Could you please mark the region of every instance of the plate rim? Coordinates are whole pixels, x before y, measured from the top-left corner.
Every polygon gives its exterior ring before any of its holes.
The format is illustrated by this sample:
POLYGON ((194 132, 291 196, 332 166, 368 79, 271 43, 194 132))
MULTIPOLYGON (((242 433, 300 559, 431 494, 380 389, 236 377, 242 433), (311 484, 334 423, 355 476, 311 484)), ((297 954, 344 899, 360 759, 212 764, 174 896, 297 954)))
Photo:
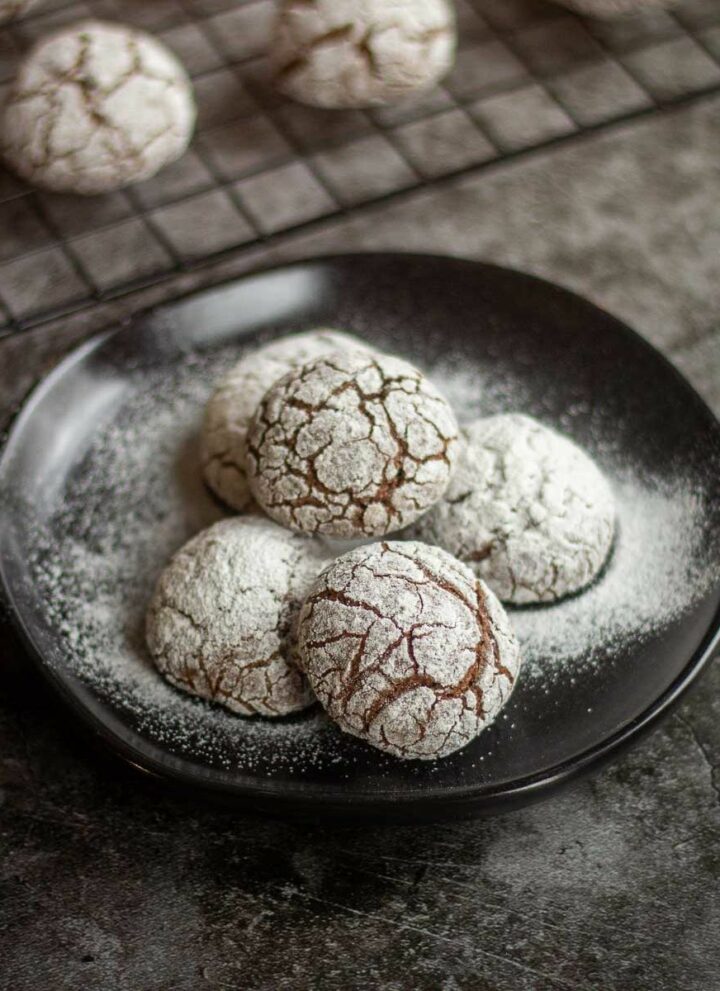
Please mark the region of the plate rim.
MULTIPOLYGON (((720 648, 720 607, 709 622, 703 640, 671 684, 635 717, 597 743, 547 769, 500 784, 463 784, 447 789, 431 787, 415 795, 394 788, 372 793, 344 792, 339 788, 323 796, 322 785, 286 782, 287 792, 264 788, 260 778, 250 784, 208 779, 202 780, 188 767, 187 757, 173 758, 181 767, 156 759, 122 736, 70 687, 83 682, 69 671, 59 671, 45 659, 19 608, 4 558, 0 554, 0 604, 37 672, 103 746, 136 770, 157 779, 230 803, 265 811, 336 816, 352 814, 403 818, 408 815, 434 819, 460 814, 491 814, 533 801, 601 765, 649 732, 672 708, 706 668, 720 648)), ((373 260, 412 261, 502 272, 553 289, 597 310, 663 365, 691 395, 720 433, 720 420, 695 388, 665 354, 633 328, 592 300, 562 285, 521 270, 474 259, 424 252, 369 251, 324 254, 288 262, 282 262, 176 296, 158 305, 145 308, 93 334, 73 347, 29 389, 5 424, 0 440, 0 479, 1 483, 24 425, 49 390, 72 368, 112 339, 120 336, 139 322, 168 311, 185 301, 282 271, 373 260)), ((147 743, 155 750, 161 749, 152 740, 147 743)), ((210 776, 217 770, 208 768, 210 776)))

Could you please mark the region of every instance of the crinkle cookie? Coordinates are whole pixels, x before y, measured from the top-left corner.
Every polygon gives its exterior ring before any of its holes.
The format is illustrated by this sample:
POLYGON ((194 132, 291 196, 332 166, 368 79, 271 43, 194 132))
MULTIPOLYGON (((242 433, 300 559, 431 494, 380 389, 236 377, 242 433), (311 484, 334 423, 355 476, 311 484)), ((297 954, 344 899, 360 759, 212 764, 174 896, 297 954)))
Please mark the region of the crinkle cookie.
POLYGON ((300 613, 299 646, 301 662, 315 694, 340 728, 401 759, 432 759, 444 757, 468 744, 495 719, 512 691, 520 666, 519 647, 504 611, 492 592, 464 565, 439 548, 412 542, 384 542, 363 546, 337 559, 318 576, 300 613))
POLYGON ((205 481, 221 500, 237 511, 245 510, 252 502, 246 470, 246 443, 248 426, 265 392, 276 382, 293 369, 331 351, 357 349, 367 349, 361 340, 351 335, 328 329, 319 329, 309 332, 291 335, 266 345, 244 356, 218 385, 206 406, 201 436, 201 459, 205 481))
POLYGON ((418 518, 443 495, 448 484, 458 442, 458 426, 449 404, 419 370, 396 357, 357 351, 328 354, 288 374, 267 392, 256 412, 249 431, 247 465, 251 491, 259 506, 278 522, 293 529, 346 539, 377 536, 402 528, 418 518))
POLYGON ((585 16, 606 19, 631 16, 654 10, 667 8, 677 4, 680 0, 555 0, 559 3, 585 16))
POLYGON ((444 499, 411 529, 410 536, 435 543, 467 563, 503 601, 520 604, 554 601, 585 587, 598 575, 610 552, 615 532, 615 501, 608 482, 588 455, 568 439, 523 414, 503 414, 476 421, 464 429, 464 441, 456 469, 444 499))
POLYGON ((36 4, 37 0, 0 0, 0 25, 12 20, 23 16, 36 4))
POLYGON ((306 708, 314 699, 296 664, 295 625, 302 599, 328 557, 312 540, 291 533, 260 517, 237 517, 219 522, 199 534, 177 552, 160 577, 148 610, 146 626, 147 645, 159 671, 175 686, 199 697, 216 702, 241 715, 281 716, 306 708))
POLYGON ((321 107, 346 108, 379 105, 403 99, 417 90, 432 86, 448 72, 453 62, 456 44, 456 30, 453 10, 448 0, 285 0, 281 7, 271 51, 278 89, 300 102, 321 107))
POLYGON ((2 151, 9 164, 25 179, 51 190, 85 194, 101 193, 148 178, 182 155, 190 140, 196 118, 191 82, 182 66, 166 47, 146 33, 123 25, 96 21, 82 21, 42 39, 24 59, 7 99, 2 124, 2 151))

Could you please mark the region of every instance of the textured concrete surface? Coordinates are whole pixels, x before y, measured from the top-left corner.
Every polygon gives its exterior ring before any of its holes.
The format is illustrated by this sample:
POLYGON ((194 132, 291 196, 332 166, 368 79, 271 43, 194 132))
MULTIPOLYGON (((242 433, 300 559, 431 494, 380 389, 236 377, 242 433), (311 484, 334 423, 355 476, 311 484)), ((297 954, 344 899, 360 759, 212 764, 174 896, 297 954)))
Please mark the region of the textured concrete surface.
MULTIPOLYGON (((493 820, 425 827, 332 827, 245 818, 172 797, 93 753, 30 673, 16 644, 6 642, 0 657, 0 991, 39 991, 60 988, 178 991, 202 988, 439 990, 446 991, 715 991, 720 975, 720 670, 716 665, 661 728, 616 764, 541 805, 493 820)), ((715 99, 615 130, 398 202, 182 280, 172 291, 223 278, 261 262, 329 250, 384 247, 447 251, 513 264, 571 285, 623 316, 666 350, 720 413, 720 103, 715 99)), ((0 343, 0 401, 6 414, 38 376, 73 342, 124 310, 159 298, 154 292, 0 343)))

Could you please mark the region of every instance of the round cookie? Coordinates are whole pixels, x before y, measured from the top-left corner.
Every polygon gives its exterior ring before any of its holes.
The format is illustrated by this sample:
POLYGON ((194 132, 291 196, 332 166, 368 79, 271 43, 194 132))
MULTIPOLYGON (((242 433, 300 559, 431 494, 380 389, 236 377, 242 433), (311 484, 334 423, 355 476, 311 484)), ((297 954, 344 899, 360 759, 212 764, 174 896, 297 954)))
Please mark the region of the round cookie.
POLYGON ((464 442, 453 478, 445 496, 410 532, 412 537, 438 544, 472 567, 503 601, 521 604, 554 601, 583 588, 598 575, 611 549, 615 527, 615 502, 609 484, 589 456, 568 439, 525 415, 503 414, 479 420, 464 428, 464 442))
POLYGON ((147 613, 146 634, 149 650, 158 669, 173 685, 199 697, 217 702, 242 715, 282 716, 306 708, 314 700, 295 662, 295 626, 301 601, 327 558, 314 542, 287 531, 260 517, 238 517, 222 521, 201 532, 177 552, 159 579, 147 613))
POLYGON ((219 384, 206 405, 201 435, 201 463, 206 482, 220 499, 237 511, 245 510, 252 501, 245 465, 247 432, 251 419, 266 391, 277 381, 293 369, 332 350, 367 349, 361 340, 351 335, 328 329, 320 329, 289 336, 266 345, 242 358, 219 384))
POLYGON ((318 576, 301 610, 298 639, 301 663, 317 697, 342 730, 402 759, 439 759, 467 745, 494 720, 512 692, 520 665, 519 648, 504 611, 492 592, 464 565, 439 548, 412 542, 383 542, 357 548, 336 560, 318 576))
POLYGON ((277 87, 287 95, 303 103, 326 108, 351 108, 385 104, 405 98, 417 90, 430 87, 439 81, 452 67, 456 44, 456 30, 453 9, 446 0, 286 0, 281 6, 271 50, 277 87))
POLYGON ((559 3, 585 16, 603 19, 609 19, 637 15, 645 12, 667 8, 676 4, 679 0, 555 0, 559 3))
POLYGON ((23 16, 36 4, 37 0, 0 0, 0 25, 1 25, 13 19, 23 16))
POLYGON ((275 384, 266 394, 256 412, 249 431, 247 466, 252 494, 262 509, 278 522, 294 529, 347 539, 380 536, 413 522, 442 496, 448 484, 458 442, 458 426, 450 406, 418 369, 395 357, 358 351, 329 354, 297 369, 275 384))
POLYGON ((40 186, 60 192, 97 194, 148 178, 184 153, 194 128, 195 112, 192 86, 183 67, 171 52, 148 34, 123 25, 96 21, 82 21, 42 39, 24 59, 8 96, 2 122, 2 151, 9 164, 24 178, 40 186))

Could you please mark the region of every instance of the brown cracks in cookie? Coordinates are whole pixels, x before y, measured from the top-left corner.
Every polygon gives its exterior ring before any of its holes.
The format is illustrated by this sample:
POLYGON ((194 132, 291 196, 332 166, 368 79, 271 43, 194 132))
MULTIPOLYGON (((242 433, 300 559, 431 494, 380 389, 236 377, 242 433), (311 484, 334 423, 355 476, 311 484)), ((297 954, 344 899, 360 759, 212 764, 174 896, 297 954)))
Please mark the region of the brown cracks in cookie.
POLYGON ((253 415, 265 392, 291 370, 324 354, 335 351, 369 350, 365 343, 352 335, 328 328, 320 328, 276 340, 244 356, 222 379, 207 403, 201 433, 201 457, 205 481, 217 497, 237 511, 245 511, 252 501, 247 478, 247 434, 253 415))
POLYGON ((307 516, 300 517, 299 510, 318 509, 317 532, 371 536, 397 529, 422 513, 440 495, 449 478, 457 435, 453 416, 440 396, 431 391, 418 371, 406 365, 400 374, 389 374, 383 357, 365 357, 364 363, 346 367, 328 357, 309 364, 281 382, 276 390, 271 390, 259 406, 248 440, 248 469, 257 500, 281 523, 307 530, 307 516), (370 444, 383 462, 380 477, 365 481, 362 489, 338 479, 336 484, 329 484, 320 477, 316 462, 337 441, 331 433, 326 443, 302 458, 297 453, 300 435, 322 413, 334 413, 339 419, 361 421, 364 426, 352 439, 370 444), (420 457, 412 452, 407 434, 413 420, 423 422, 434 436, 439 448, 420 457), (315 404, 299 399, 296 392, 309 382, 320 383, 323 375, 339 374, 343 380, 315 404), (404 434, 398 427, 388 402, 396 394, 407 396, 406 411, 410 422, 404 434), (445 467, 442 480, 418 481, 419 470, 433 462, 441 462, 445 467), (265 445, 288 450, 281 468, 266 466, 265 445), (362 388, 360 377, 372 370, 378 375, 380 387, 369 392, 362 388), (278 491, 287 478, 297 479, 299 493, 293 496, 278 491), (381 525, 368 523, 366 514, 373 508, 383 509, 385 522, 381 525), (283 422, 290 410, 301 414, 289 433, 283 422), (452 432, 444 436, 438 423, 436 407, 441 406, 440 417, 450 424, 452 432), (344 407, 341 398, 349 392, 354 398, 344 407), (279 405, 279 418, 272 420, 270 410, 279 405), (436 415, 434 420, 422 410, 423 403, 436 415), (425 498, 411 491, 409 487, 427 491, 425 498), (413 508, 397 506, 396 495, 413 508))
POLYGON ((275 82, 289 95, 313 105, 332 107, 367 106, 381 104, 406 96, 415 89, 432 85, 450 68, 455 37, 455 23, 451 7, 442 0, 422 0, 389 10, 380 0, 371 1, 360 8, 346 2, 327 8, 310 0, 289 0, 281 6, 277 29, 275 82), (295 32, 293 22, 294 17, 302 18, 302 33, 295 32), (446 50, 434 42, 447 40, 446 50), (379 39, 387 39, 387 43, 378 49, 379 39))
POLYGON ((314 38, 310 46, 306 50, 301 50, 295 59, 278 69, 275 75, 275 81, 280 83, 307 65, 311 53, 325 46, 352 40, 355 30, 354 24, 346 24, 328 31, 314 38))
POLYGON ((311 541, 291 534, 260 518, 235 518, 217 523, 181 548, 159 580, 148 611, 146 640, 159 671, 174 685, 210 701, 218 702, 243 715, 282 716, 306 707, 313 702, 306 682, 295 662, 295 629, 298 611, 306 589, 325 560, 311 541), (263 560, 263 574, 256 573, 255 561, 263 560))
POLYGON ((499 604, 490 602, 490 594, 462 564, 435 548, 424 545, 381 542, 350 553, 321 575, 304 606, 300 622, 303 665, 319 698, 342 728, 396 755, 410 759, 443 756, 464 745, 495 717, 512 690, 519 663, 517 646, 499 604), (434 653, 423 659, 417 655, 416 644, 444 629, 453 642, 446 660, 434 653), (414 607, 406 605, 402 618, 393 612, 402 587, 411 588, 418 599, 414 607), (456 655, 461 643, 471 661, 459 674, 456 655), (418 691, 425 691, 423 716, 415 708, 418 691), (505 623, 501 647, 496 623, 505 623), (483 685, 494 688, 487 701, 483 685), (453 601, 462 605, 460 614, 449 604, 453 601), (341 645, 352 643, 352 649, 344 653, 341 645), (403 722, 396 724, 406 701, 403 722), (350 589, 366 589, 363 595, 350 589))
POLYGON ((412 535, 436 543, 471 565, 478 576, 487 580, 504 601, 523 603, 554 601, 587 586, 596 576, 611 552, 615 525, 613 494, 601 473, 586 454, 567 439, 523 414, 503 414, 468 424, 456 471, 445 496, 412 530, 412 535))
MULTIPOLYGON (((26 65, 35 64, 45 78, 41 86, 33 89, 23 88, 23 65, 7 100, 7 108, 41 97, 47 105, 28 126, 29 132, 3 150, 13 165, 24 177, 50 187, 72 191, 71 176, 79 185, 78 190, 92 192, 123 184, 137 177, 145 177, 182 151, 188 137, 168 107, 166 124, 145 138, 142 144, 135 144, 129 130, 111 121, 105 103, 133 79, 151 80, 161 84, 166 90, 189 85, 178 62, 176 75, 157 75, 144 65, 138 36, 129 29, 121 29, 125 36, 116 42, 123 45, 128 54, 130 65, 110 86, 101 87, 93 76, 89 63, 92 46, 98 35, 111 30, 120 35, 117 26, 90 21, 85 29, 66 29, 44 41, 27 57, 26 65), (68 87, 75 87, 88 120, 93 124, 106 156, 105 169, 111 162, 115 180, 109 187, 102 183, 96 190, 91 179, 87 189, 80 188, 88 181, 86 168, 76 160, 85 143, 61 152, 55 145, 55 134, 65 118, 61 98, 68 87), (65 70, 57 68, 45 54, 45 49, 64 44, 78 44, 78 52, 72 65, 65 70), (173 134, 179 141, 176 153, 160 157, 156 168, 149 166, 148 153, 155 143, 173 134), (66 161, 65 175, 60 186, 45 178, 48 170, 66 161), (33 143, 33 129, 40 130, 40 140, 34 143, 43 153, 32 158, 26 149, 33 143)), ((188 107, 193 107, 188 88, 188 107)))

